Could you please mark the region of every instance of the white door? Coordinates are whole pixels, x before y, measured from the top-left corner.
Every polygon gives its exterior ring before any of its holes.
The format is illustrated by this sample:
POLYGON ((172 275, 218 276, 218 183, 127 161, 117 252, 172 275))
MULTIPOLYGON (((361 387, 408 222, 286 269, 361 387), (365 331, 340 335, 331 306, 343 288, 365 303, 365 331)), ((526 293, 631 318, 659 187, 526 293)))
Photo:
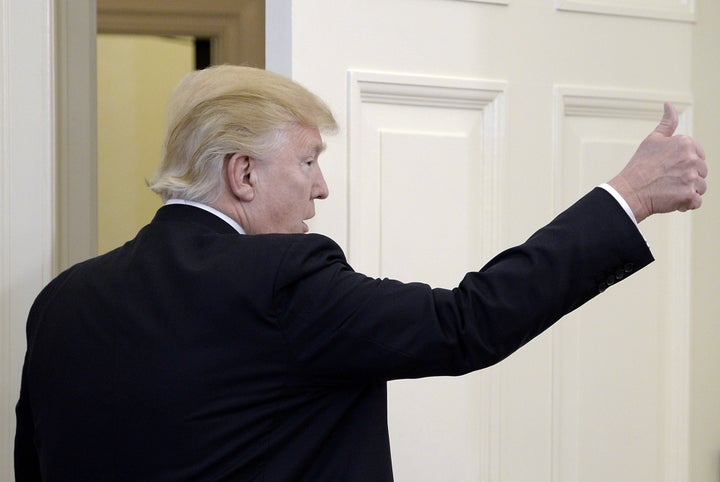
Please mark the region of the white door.
MULTIPOLYGON (((319 205, 313 229, 333 237, 345 248, 354 267, 370 275, 425 281, 435 286, 455 286, 465 271, 478 268, 498 250, 520 242, 594 185, 608 180, 631 157, 634 148, 660 119, 664 99, 675 102, 681 114, 681 130, 691 131, 691 6, 682 0, 268 0, 268 67, 288 74, 327 99, 343 126, 340 135, 327 139, 329 148, 322 161, 332 196, 319 205), (673 58, 672 70, 664 62, 673 58)), ((687 217, 672 215, 646 221, 640 226, 659 261, 571 315, 498 366, 465 377, 393 382, 390 386, 389 415, 394 467, 397 481, 687 481, 689 276, 690 231, 687 217)))

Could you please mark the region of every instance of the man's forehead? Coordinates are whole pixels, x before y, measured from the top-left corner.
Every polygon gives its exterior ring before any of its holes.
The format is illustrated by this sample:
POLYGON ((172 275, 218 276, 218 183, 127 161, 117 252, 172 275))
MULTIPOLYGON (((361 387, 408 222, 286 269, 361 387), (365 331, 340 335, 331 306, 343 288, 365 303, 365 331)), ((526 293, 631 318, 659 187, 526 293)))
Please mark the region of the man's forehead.
POLYGON ((312 127, 296 126, 293 130, 292 134, 296 141, 297 145, 303 149, 309 155, 318 155, 324 151, 327 147, 326 143, 323 140, 319 130, 317 127, 312 127))

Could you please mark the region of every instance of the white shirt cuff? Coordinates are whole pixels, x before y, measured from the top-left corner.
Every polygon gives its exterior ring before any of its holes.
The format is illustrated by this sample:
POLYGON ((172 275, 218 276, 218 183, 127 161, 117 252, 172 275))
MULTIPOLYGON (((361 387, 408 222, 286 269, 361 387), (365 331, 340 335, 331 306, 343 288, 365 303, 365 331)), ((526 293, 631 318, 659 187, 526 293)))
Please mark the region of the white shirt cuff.
POLYGON ((637 227, 638 223, 629 205, 625 200, 613 187, 606 183, 604 183, 597 186, 604 189, 612 195, 616 200, 623 208, 627 214, 637 227))

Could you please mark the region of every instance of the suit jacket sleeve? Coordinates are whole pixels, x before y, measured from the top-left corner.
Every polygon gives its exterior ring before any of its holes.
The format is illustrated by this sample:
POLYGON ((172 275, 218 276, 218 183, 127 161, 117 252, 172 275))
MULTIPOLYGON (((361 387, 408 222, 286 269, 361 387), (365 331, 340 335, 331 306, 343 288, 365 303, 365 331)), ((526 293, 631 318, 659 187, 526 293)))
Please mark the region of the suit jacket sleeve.
POLYGON ((34 429, 27 392, 25 385, 25 377, 23 376, 20 399, 16 407, 16 415, 17 423, 14 447, 14 458, 15 480, 19 482, 41 481, 42 479, 40 472, 39 463, 34 443, 34 429))
MULTIPOLYGON (((303 236, 288 252, 276 279, 276 294, 280 323, 290 347, 293 373, 298 377, 313 383, 337 384, 442 375, 459 375, 497 363, 546 329, 563 316, 622 279, 654 260, 638 229, 608 192, 596 188, 522 244, 502 252, 479 271, 468 273, 454 290, 434 289, 422 283, 403 283, 388 279, 373 279, 352 271, 338 246, 326 238, 314 235, 303 236)), ((442 260, 442 252, 435 259, 442 260)))
MULTIPOLYGON (((28 368, 28 360, 31 355, 31 351, 37 325, 32 326, 29 322, 26 327, 26 333, 28 349, 23 367, 19 400, 16 406, 16 430, 14 444, 14 469, 16 482, 30 482, 43 480, 35 443, 35 427, 28 393, 26 372, 28 368)), ((66 279, 71 270, 67 270, 49 284, 44 291, 49 298, 66 279)), ((31 307, 28 319, 38 318, 45 305, 37 299, 31 307)))

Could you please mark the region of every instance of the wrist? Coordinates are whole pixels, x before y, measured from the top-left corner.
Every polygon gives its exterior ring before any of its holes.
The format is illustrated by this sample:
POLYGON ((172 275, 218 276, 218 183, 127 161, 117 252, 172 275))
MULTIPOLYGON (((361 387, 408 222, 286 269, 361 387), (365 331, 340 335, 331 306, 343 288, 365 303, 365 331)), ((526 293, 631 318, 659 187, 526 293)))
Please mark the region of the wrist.
POLYGON ((633 214, 637 223, 639 223, 651 214, 645 203, 643 203, 637 192, 625 179, 620 176, 618 176, 607 183, 609 184, 626 202, 633 214))

